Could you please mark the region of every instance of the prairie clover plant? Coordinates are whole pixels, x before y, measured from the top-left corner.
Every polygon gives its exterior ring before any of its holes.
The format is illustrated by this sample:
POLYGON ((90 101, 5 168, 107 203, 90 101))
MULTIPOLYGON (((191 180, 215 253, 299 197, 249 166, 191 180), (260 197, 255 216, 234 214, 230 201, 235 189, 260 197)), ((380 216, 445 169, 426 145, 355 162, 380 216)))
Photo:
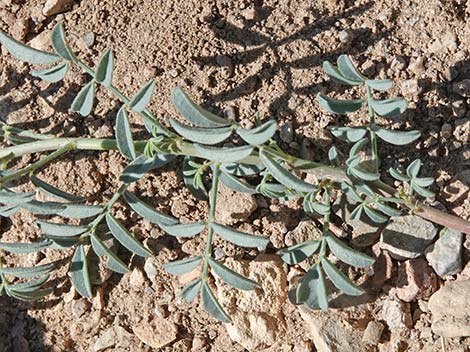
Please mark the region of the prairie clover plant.
MULTIPOLYGON (((332 113, 345 114, 367 106, 369 114, 369 124, 358 127, 334 127, 330 130, 335 136, 352 144, 347 160, 341 161, 335 147, 329 150, 330 165, 304 160, 283 152, 273 139, 278 126, 274 120, 258 121, 254 129, 244 129, 238 123, 218 116, 197 106, 179 86, 173 90, 171 98, 176 109, 187 123, 169 119, 171 129, 161 125, 148 108, 155 85, 151 80, 131 98, 126 97, 113 84, 113 54, 110 50, 103 54, 95 68, 89 67, 75 55, 67 44, 62 24, 54 26, 51 36, 54 54, 32 49, 0 31, 0 42, 14 57, 27 63, 49 66, 32 72, 33 76, 49 82, 57 82, 63 79, 71 65, 76 65, 90 76, 90 80, 78 93, 72 103, 70 110, 86 116, 93 111, 96 89, 107 89, 123 103, 116 116, 115 139, 62 138, 25 131, 3 123, 0 130, 3 139, 12 145, 0 150, 0 216, 10 217, 20 208, 42 216, 56 216, 66 220, 59 222, 37 220, 36 224, 42 232, 40 241, 32 243, 14 243, 0 242, 0 252, 27 253, 49 249, 74 251, 67 265, 72 284, 83 297, 93 296, 91 273, 99 256, 113 272, 124 273, 130 270, 107 241, 111 236, 131 253, 146 258, 153 253, 134 237, 113 214, 113 207, 118 200, 123 201, 136 213, 172 236, 186 238, 196 236, 207 229, 206 247, 200 255, 164 264, 164 269, 171 274, 181 275, 200 267, 201 276, 181 288, 181 295, 190 302, 200 295, 203 307, 220 321, 229 322, 230 318, 216 299, 212 283, 214 276, 240 290, 257 290, 258 283, 232 270, 214 258, 212 241, 215 235, 238 246, 265 251, 270 244, 267 238, 242 232, 219 223, 215 219, 219 182, 236 191, 279 199, 300 199, 306 212, 319 219, 323 229, 321 239, 307 241, 279 251, 279 255, 287 264, 294 265, 316 254, 317 259, 296 288, 296 302, 324 309, 328 307, 327 278, 339 291, 349 295, 359 295, 364 292, 336 267, 332 256, 353 267, 366 267, 373 264, 372 258, 351 248, 331 232, 332 205, 343 193, 354 207, 350 217, 357 220, 364 214, 376 223, 384 223, 391 217, 409 211, 447 227, 470 234, 470 223, 424 205, 416 197, 433 195, 425 188, 432 184, 432 178, 417 178, 420 166, 419 160, 412 162, 404 173, 394 169, 389 170, 392 176, 403 182, 404 186, 397 190, 381 181, 378 139, 397 145, 404 145, 416 140, 421 134, 416 131, 392 131, 376 124, 374 117, 395 118, 406 109, 406 102, 401 98, 379 100, 374 97, 374 91, 385 91, 392 86, 391 80, 370 80, 358 72, 349 58, 341 54, 336 67, 327 61, 323 66, 327 75, 344 84, 364 88, 365 97, 354 100, 335 100, 319 94, 317 98, 320 106, 332 113), (87 200, 50 185, 36 175, 36 171, 64 154, 77 150, 118 150, 129 161, 119 177, 120 185, 109 201, 99 206, 87 205, 87 200), (180 157, 183 164, 183 181, 195 197, 209 202, 210 210, 206 221, 182 223, 173 217, 159 212, 128 189, 130 183, 180 157), (134 141, 128 118, 128 112, 139 114, 150 136, 147 140, 134 141), (24 168, 14 168, 17 158, 34 153, 50 153, 24 168), (32 192, 13 191, 15 181, 26 177, 36 189, 32 192), (315 175, 318 182, 311 185, 293 173, 291 169, 315 175), (49 195, 58 201, 42 201, 37 198, 37 192, 49 195), (367 150, 369 145, 371 161, 365 162, 359 152, 367 150), (66 219, 80 219, 80 225, 71 225, 66 219), (211 177, 210 189, 206 189, 206 180, 211 177)), ((53 291, 48 284, 49 274, 64 261, 30 267, 6 267, 0 258, 0 292, 22 300, 40 299, 53 291)))

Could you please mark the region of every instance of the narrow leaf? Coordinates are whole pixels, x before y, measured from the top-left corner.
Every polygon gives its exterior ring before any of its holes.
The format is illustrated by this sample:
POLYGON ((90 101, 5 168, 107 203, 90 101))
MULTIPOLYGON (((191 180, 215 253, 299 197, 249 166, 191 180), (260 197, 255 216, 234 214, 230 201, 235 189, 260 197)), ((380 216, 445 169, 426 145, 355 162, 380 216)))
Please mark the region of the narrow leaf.
POLYGON ((397 170, 393 168, 391 168, 390 167, 389 172, 391 175, 391 176, 400 181, 409 181, 409 177, 401 173, 397 170))
POLYGON ((196 257, 192 257, 167 263, 163 265, 163 268, 169 273, 173 275, 182 275, 192 271, 197 268, 200 264, 202 259, 201 260, 201 256, 194 256, 196 257))
POLYGON ((337 258, 343 262, 356 267, 368 267, 374 263, 374 259, 360 252, 349 247, 341 241, 332 235, 326 236, 326 239, 329 247, 332 252, 337 258))
POLYGON ((346 294, 354 296, 364 295, 365 291, 356 285, 344 274, 335 266, 329 262, 326 258, 322 258, 321 262, 322 266, 328 277, 335 286, 340 290, 346 294))
POLYGON ((343 54, 338 57, 337 62, 337 66, 341 74, 346 78, 350 80, 363 82, 365 79, 365 77, 359 73, 359 72, 355 66, 352 61, 348 56, 343 54))
POLYGON ((16 206, 15 205, 11 206, 6 206, 0 207, 0 216, 5 217, 10 217, 14 215, 20 208, 20 206, 16 206))
POLYGON ((47 241, 42 241, 44 242, 25 243, 11 242, 13 243, 4 242, 0 242, 0 249, 2 249, 8 251, 8 252, 17 254, 24 253, 28 253, 37 252, 42 250, 51 246, 51 242, 47 241))
POLYGON ((62 200, 74 202, 80 202, 84 201, 84 198, 68 193, 57 188, 40 179, 33 174, 30 179, 33 184, 41 190, 45 194, 62 200))
POLYGON ((413 180, 413 183, 421 187, 427 187, 434 183, 434 178, 429 177, 423 178, 419 178, 415 177, 413 180))
POLYGON ((367 131, 367 129, 363 127, 336 127, 336 126, 330 128, 331 133, 336 137, 345 141, 352 142, 356 142, 362 139, 366 135, 367 131))
POLYGON ((133 160, 136 158, 136 154, 130 124, 128 118, 127 113, 124 106, 122 106, 117 114, 115 132, 117 145, 120 152, 128 159, 133 160))
POLYGON ((189 156, 185 156, 183 163, 183 180, 186 186, 194 197, 201 200, 206 201, 208 200, 208 195, 207 191, 204 186, 196 188, 194 185, 195 183, 195 175, 198 170, 190 165, 193 159, 189 156))
POLYGON ((173 128, 178 134, 191 141, 203 144, 210 145, 214 145, 222 142, 228 138, 232 133, 232 128, 230 127, 209 128, 193 127, 182 124, 175 120, 170 117, 170 123, 173 128))
POLYGON ((0 42, 11 54, 11 55, 20 60, 32 64, 46 64, 53 63, 61 59, 60 57, 54 54, 38 50, 23 44, 5 33, 4 31, 0 30, 0 42))
POLYGON ((354 112, 358 110, 362 107, 363 101, 362 99, 352 100, 339 100, 330 98, 318 92, 317 96, 317 100, 320 106, 326 110, 331 113, 340 114, 344 114, 354 112))
POLYGON ((22 292, 12 289, 9 287, 7 290, 10 296, 11 296, 17 299, 25 301, 35 301, 41 299, 50 294, 53 290, 52 288, 43 289, 43 290, 30 291, 26 291, 22 292))
POLYGON ((211 127, 213 128, 229 126, 231 123, 230 121, 220 117, 205 110, 200 107, 190 99, 186 93, 179 87, 177 87, 172 91, 171 98, 173 103, 178 112, 182 116, 187 120, 197 126, 204 127, 211 127))
POLYGON ((354 86, 359 85, 363 82, 359 81, 353 80, 348 79, 340 73, 336 66, 327 61, 326 60, 323 64, 323 69, 328 76, 341 83, 354 86))
POLYGON ((50 264, 41 265, 33 267, 13 267, 9 268, 5 267, 0 268, 0 273, 13 276, 20 278, 30 278, 42 276, 47 274, 51 272, 54 267, 54 263, 48 263, 50 264))
POLYGON ((297 288, 297 299, 298 303, 303 303, 307 304, 310 308, 316 308, 327 309, 328 305, 328 301, 326 291, 325 281, 320 267, 318 263, 315 263, 306 274, 297 288))
POLYGON ((9 289, 19 292, 29 292, 34 291, 38 289, 46 283, 50 276, 47 274, 37 279, 31 280, 27 282, 15 284, 9 284, 9 289))
POLYGON ((22 208, 31 212, 38 215, 53 215, 58 214, 65 210, 66 206, 62 203, 52 202, 40 202, 36 200, 33 200, 29 202, 21 205, 21 209, 22 208))
POLYGON ((154 159, 148 157, 144 155, 141 155, 131 161, 123 170, 119 178, 121 182, 129 184, 138 180, 144 176, 153 167, 154 163, 154 159))
POLYGON ((380 80, 366 80, 365 83, 368 86, 373 89, 381 91, 386 91, 393 87, 393 83, 391 80, 387 79, 382 79, 380 80))
POLYGON ((33 70, 31 73, 32 76, 37 77, 45 81, 52 83, 58 82, 62 80, 64 78, 68 71, 69 66, 68 63, 63 63, 56 66, 47 69, 41 70, 33 70))
POLYGON ((129 271, 129 269, 125 263, 108 247, 106 245, 96 234, 92 234, 90 238, 91 238, 91 242, 93 250, 98 256, 103 256, 107 257, 107 267, 112 270, 118 273, 125 273, 129 271))
POLYGON ((221 162, 235 162, 243 159, 249 156, 253 150, 252 146, 226 147, 218 148, 208 147, 198 144, 193 145, 202 158, 209 160, 221 162))
POLYGON ((397 209, 394 208, 390 206, 380 202, 376 202, 375 205, 378 210, 387 215, 391 217, 401 216, 401 212, 397 209))
POLYGON ((240 127, 236 130, 237 134, 246 142, 252 145, 261 145, 267 142, 271 138, 272 138, 275 133, 277 128, 277 124, 275 120, 269 120, 261 125, 252 129, 244 129, 240 127))
POLYGON ((206 225, 204 222, 200 221, 201 222, 197 222, 185 224, 178 224, 172 225, 158 224, 162 229, 169 234, 176 237, 191 237, 203 231, 206 225))
POLYGON ((131 192, 125 191, 124 198, 131 208, 133 210, 142 217, 146 219, 152 223, 159 225, 163 224, 164 225, 174 225, 178 223, 177 219, 165 214, 160 213, 146 203, 141 200, 131 192))
POLYGON ((246 193, 251 194, 257 194, 256 187, 250 185, 244 181, 228 173, 222 171, 220 175, 220 180, 223 184, 229 188, 238 192, 246 193))
POLYGON ((106 216, 106 222, 110 231, 115 238, 126 248, 130 251, 138 255, 143 257, 147 257, 152 255, 150 251, 145 248, 140 242, 136 240, 126 228, 114 218, 111 214, 107 213, 106 216))
POLYGON ((213 223, 209 226, 212 226, 214 231, 222 238, 241 247, 250 248, 255 248, 262 249, 266 248, 267 244, 269 243, 269 239, 259 236, 251 235, 231 228, 226 226, 215 223, 213 223))
POLYGON ((63 224, 58 224, 37 220, 36 223, 44 233, 51 235, 55 235, 67 237, 71 237, 79 235, 85 233, 89 229, 88 226, 69 225, 63 224))
POLYGON ((91 217, 97 215, 103 211, 103 207, 99 206, 84 205, 78 204, 64 204, 65 208, 57 213, 61 216, 67 218, 72 218, 83 219, 91 217))
POLYGON ((414 191, 415 191, 420 195, 426 198, 430 198, 434 196, 434 193, 418 185, 412 179, 411 184, 411 186, 414 191))
POLYGON ((267 153, 264 151, 260 151, 259 154, 261 160, 266 167, 275 179, 282 184, 292 189, 294 189, 300 192, 314 192, 318 189, 311 184, 307 183, 295 176, 290 173, 285 169, 267 153))
POLYGON ((249 176, 258 174, 263 171, 264 167, 265 166, 261 163, 258 165, 243 164, 233 163, 225 163, 221 165, 221 170, 227 173, 237 176, 249 176))
POLYGON ((318 249, 320 245, 320 241, 307 241, 289 247, 278 251, 277 254, 281 256, 281 259, 289 265, 293 265, 298 263, 312 256, 318 249))
POLYGON ((217 275, 221 280, 230 285, 241 290, 253 290, 260 287, 258 283, 239 274, 220 263, 209 257, 208 262, 211 268, 217 275))
POLYGON ((382 128, 378 128, 375 132, 380 138, 389 143, 395 145, 405 145, 410 143, 414 141, 419 138, 421 134, 420 131, 414 130, 416 131, 400 131, 390 130, 382 128))
POLYGON ((138 113, 144 111, 147 107, 151 100, 155 85, 155 82, 151 79, 147 84, 142 87, 131 100, 129 103, 129 108, 138 113))
POLYGON ((230 318, 226 313, 217 300, 215 296, 206 281, 202 283, 201 295, 203 306, 205 310, 217 319, 225 323, 230 323, 232 322, 230 318))
POLYGON ((379 179, 380 177, 378 173, 373 173, 365 170, 359 167, 351 167, 347 170, 355 177, 365 181, 375 181, 379 179))
POLYGON ((35 195, 35 192, 13 192, 8 190, 2 189, 4 190, 0 190, 0 203, 6 204, 9 205, 21 205, 29 202, 33 200, 35 195))
POLYGON ((416 159, 410 164, 409 165, 406 170, 406 174, 411 178, 413 178, 417 177, 421 167, 421 163, 420 159, 416 159))
POLYGON ((76 249, 74 253, 69 271, 69 275, 72 283, 74 287, 78 292, 81 296, 91 298, 92 296, 92 290, 89 272, 88 265, 88 261, 84 249, 84 245, 79 245, 76 249))
POLYGON ((378 115, 385 117, 394 117, 402 113, 406 110, 407 106, 406 100, 400 97, 397 97, 384 100, 380 100, 368 99, 368 103, 374 110, 378 115))
POLYGON ((113 71, 114 63, 114 59, 112 50, 108 50, 101 58, 97 66, 95 73, 95 80, 99 83, 106 87, 110 87, 112 85, 113 71))
POLYGON ((184 286, 181 291, 181 296, 188 302, 192 302, 198 293, 201 287, 201 279, 198 278, 193 280, 184 286))
POLYGON ((384 216, 375 210, 371 208, 368 206, 364 206, 364 210, 367 216, 374 222, 379 224, 384 223, 388 221, 388 217, 384 216))
POLYGON ((65 40, 64 28, 61 23, 56 24, 51 33, 51 37, 52 45, 57 54, 63 58, 68 61, 73 61, 74 55, 71 50, 68 46, 65 40))
POLYGON ((74 112, 78 112, 84 117, 88 116, 91 112, 93 108, 94 99, 95 91, 94 81, 92 80, 86 85, 81 89, 73 101, 70 110, 74 112))

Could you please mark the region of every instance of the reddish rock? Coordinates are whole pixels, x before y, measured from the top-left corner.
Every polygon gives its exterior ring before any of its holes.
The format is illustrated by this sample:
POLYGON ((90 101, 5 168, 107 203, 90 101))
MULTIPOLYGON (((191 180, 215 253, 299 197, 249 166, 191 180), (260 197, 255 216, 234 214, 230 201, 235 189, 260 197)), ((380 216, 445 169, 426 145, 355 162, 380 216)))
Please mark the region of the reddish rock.
POLYGON ((403 301, 410 302, 416 299, 422 299, 430 297, 437 289, 437 277, 433 271, 428 265, 426 260, 419 258, 409 260, 400 264, 398 268, 397 289, 397 297, 403 301))

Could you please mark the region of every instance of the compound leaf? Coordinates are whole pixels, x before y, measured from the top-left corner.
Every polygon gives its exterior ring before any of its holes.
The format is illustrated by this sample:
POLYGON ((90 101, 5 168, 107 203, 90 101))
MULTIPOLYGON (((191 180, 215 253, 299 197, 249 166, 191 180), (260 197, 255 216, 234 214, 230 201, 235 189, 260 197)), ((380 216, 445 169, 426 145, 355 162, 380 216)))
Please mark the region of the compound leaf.
POLYGON ((323 69, 328 76, 341 83, 354 86, 359 85, 363 82, 359 81, 353 80, 348 79, 342 75, 339 71, 336 66, 327 61, 326 60, 323 64, 323 69))
POLYGON ((152 255, 150 251, 143 246, 140 242, 136 240, 134 236, 120 223, 110 214, 108 212, 106 215, 106 222, 110 231, 115 238, 126 248, 130 251, 140 256, 144 257, 148 257, 152 255))
POLYGON ((269 120, 261 125, 252 129, 244 129, 240 127, 236 130, 237 134, 246 142, 252 145, 261 145, 268 141, 275 133, 277 128, 277 124, 275 120, 269 120))
POLYGON ((162 229, 169 234, 176 237, 191 237, 203 231, 206 225, 205 222, 199 221, 201 222, 197 222, 185 224, 178 224, 172 225, 158 224, 162 229))
POLYGON ((106 87, 110 87, 112 84, 113 73, 114 63, 114 59, 112 50, 107 50, 100 60, 97 66, 95 73, 95 80, 99 83, 106 87))
POLYGON ((89 272, 88 267, 88 260, 85 253, 83 245, 79 245, 75 250, 72 260, 70 268, 69 273, 70 278, 73 285, 81 296, 91 298, 92 296, 92 290, 89 272))
POLYGON ((331 251, 337 258, 343 262, 356 267, 368 267, 374 263, 374 259, 359 251, 352 249, 332 235, 326 236, 326 240, 331 251))
POLYGON ((147 84, 142 87, 129 102, 129 108, 138 113, 144 111, 147 107, 151 100, 155 85, 155 82, 151 79, 147 84))
POLYGON ((68 71, 69 66, 68 63, 62 63, 58 65, 47 69, 41 70, 34 70, 30 73, 33 77, 37 77, 45 81, 52 83, 58 82, 62 80, 64 78, 68 71))
POLYGON ((232 127, 207 128, 195 127, 188 126, 180 123, 174 119, 170 118, 170 123, 174 130, 179 134, 185 138, 191 141, 203 144, 214 145, 222 142, 228 138, 232 133, 232 127))
POLYGON ((187 120, 197 126, 204 127, 208 127, 212 128, 223 127, 231 125, 230 121, 220 117, 202 108, 192 101, 184 91, 179 87, 177 87, 172 91, 171 98, 175 107, 180 114, 187 120))
POLYGON ((278 251, 277 254, 281 256, 281 259, 289 265, 293 265, 303 261, 313 255, 318 249, 320 245, 320 241, 306 241, 286 248, 278 251))
POLYGON ((193 257, 192 257, 167 263, 163 265, 163 268, 169 273, 173 275, 182 275, 192 271, 197 268, 200 264, 202 259, 201 256, 195 256, 193 257))
POLYGON ((133 210, 142 217, 146 219, 152 223, 159 225, 163 224, 166 225, 174 225, 178 223, 177 219, 165 214, 160 213, 132 193, 127 191, 123 193, 124 198, 131 208, 133 210))
POLYGON ((127 113, 124 106, 122 106, 117 114, 115 132, 116 140, 119 151, 128 159, 133 160, 136 158, 135 146, 134 145, 131 128, 128 118, 127 113))
POLYGON ((202 283, 201 296, 202 300, 204 309, 213 316, 217 319, 225 323, 231 323, 231 319, 226 313, 217 300, 215 296, 206 281, 202 283))
POLYGON ((219 277, 223 281, 232 286, 241 290, 253 290, 260 287, 258 283, 239 274, 220 263, 211 258, 208 258, 208 262, 210 266, 219 277))
POLYGON ((267 244, 269 243, 269 239, 259 236, 251 235, 231 228, 226 226, 215 223, 209 224, 217 234, 222 238, 241 247, 250 248, 255 248, 262 249, 266 248, 267 244))
POLYGON ((13 243, 4 242, 0 242, 0 249, 2 249, 8 251, 8 252, 17 254, 24 253, 28 253, 37 252, 42 250, 51 246, 51 242, 47 241, 42 241, 44 242, 25 243, 11 242, 13 243))
POLYGON ((354 284, 350 279, 335 266, 329 262, 326 258, 322 258, 321 261, 322 267, 330 280, 338 289, 345 293, 349 295, 358 296, 365 293, 365 291, 359 287, 354 284))
POLYGON ((73 101, 70 110, 74 112, 78 112, 84 117, 88 116, 91 112, 93 108, 95 89, 94 81, 92 80, 81 89, 73 101))
POLYGON ((337 62, 337 66, 339 71, 345 78, 349 80, 363 82, 365 79, 363 75, 361 75, 353 63, 349 56, 343 54, 338 57, 337 62))
POLYGON ((329 112, 337 114, 344 114, 354 112, 360 109, 363 103, 363 99, 351 100, 339 100, 330 98, 318 92, 317 96, 317 100, 320 106, 329 112))

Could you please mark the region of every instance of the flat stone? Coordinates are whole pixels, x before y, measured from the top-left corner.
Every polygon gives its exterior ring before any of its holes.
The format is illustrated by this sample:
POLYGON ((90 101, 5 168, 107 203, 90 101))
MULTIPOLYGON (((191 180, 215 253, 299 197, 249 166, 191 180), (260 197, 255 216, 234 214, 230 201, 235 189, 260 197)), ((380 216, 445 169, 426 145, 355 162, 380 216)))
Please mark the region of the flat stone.
POLYGON ((321 231, 315 224, 311 219, 305 219, 300 221, 298 225, 292 230, 288 232, 285 236, 284 241, 287 246, 290 246, 310 240, 320 240, 322 235, 321 231))
POLYGON ((246 221, 257 208, 257 203, 255 197, 249 194, 237 192, 231 190, 222 184, 219 184, 217 203, 216 216, 218 222, 225 225, 232 225, 238 222, 246 221))
POLYGON ((433 244, 426 249, 426 258, 436 273, 440 276, 453 275, 459 273, 462 267, 462 252, 463 234, 455 230, 449 229, 433 244))
POLYGON ((375 346, 380 342, 382 334, 384 330, 384 325, 381 323, 377 321, 370 321, 367 326, 365 330, 362 338, 362 342, 366 344, 374 345, 375 346))
POLYGON ((144 271, 146 275, 149 279, 152 279, 156 277, 158 273, 158 269, 155 262, 155 259, 151 257, 150 257, 146 259, 144 266, 144 271))
POLYGON ((176 340, 177 336, 177 326, 173 322, 156 317, 149 322, 142 321, 140 324, 132 327, 132 330, 139 340, 151 347, 157 349, 161 348, 167 345, 176 340))
POLYGON ((425 249, 429 246, 437 234, 437 230, 432 223, 417 216, 411 215, 396 217, 391 217, 390 222, 382 232, 380 241, 382 249, 387 250, 393 258, 400 260, 411 259, 416 258, 424 254, 425 249))
POLYGON ((106 349, 114 346, 116 342, 116 336, 115 332, 113 328, 109 328, 102 333, 96 341, 93 348, 94 352, 98 352, 106 350, 106 349))
POLYGON ((417 299, 424 299, 430 297, 437 289, 437 278, 425 259, 421 258, 408 260, 400 264, 398 268, 397 291, 397 297, 406 302, 411 302, 417 299))
POLYGON ((449 282, 435 293, 431 297, 428 303, 428 307, 432 315, 432 323, 431 327, 433 332, 437 335, 450 338, 453 337, 459 337, 470 336, 470 280, 454 281, 449 282))
POLYGON ((380 314, 381 319, 385 321, 390 330, 405 330, 412 326, 412 319, 410 311, 410 307, 409 303, 402 302, 397 300, 386 300, 383 304, 380 314))
POLYGON ((71 9, 75 1, 71 0, 47 0, 44 6, 42 11, 45 16, 50 16, 65 12, 71 9))

